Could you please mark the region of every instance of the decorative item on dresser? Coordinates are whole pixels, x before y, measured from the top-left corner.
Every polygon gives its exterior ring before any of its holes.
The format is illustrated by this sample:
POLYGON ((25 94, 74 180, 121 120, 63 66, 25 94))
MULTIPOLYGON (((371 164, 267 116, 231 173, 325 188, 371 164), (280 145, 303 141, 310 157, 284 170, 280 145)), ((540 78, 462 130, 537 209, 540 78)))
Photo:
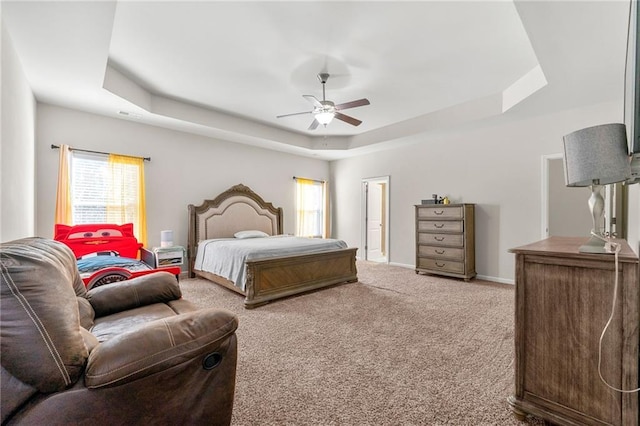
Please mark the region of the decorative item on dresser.
POLYGON ((424 204, 415 206, 416 224, 416 273, 422 272, 461 278, 467 281, 476 276, 475 265, 474 204, 424 204))
POLYGON ((515 349, 515 394, 507 399, 516 417, 522 421, 529 413, 558 425, 638 425, 638 394, 611 389, 607 384, 618 389, 632 391, 638 387, 639 305, 639 260, 624 240, 613 240, 622 246, 618 256, 618 281, 616 293, 615 255, 611 254, 580 253, 580 248, 589 238, 563 237, 552 237, 541 241, 509 250, 516 254, 515 349), (603 332, 611 316, 610 326, 603 332), (616 313, 612 317, 613 305, 616 313))
POLYGON ((592 192, 588 203, 592 217, 592 224, 591 237, 587 244, 579 248, 581 252, 592 253, 606 253, 604 234, 603 230, 605 201, 602 195, 602 190, 605 185, 622 182, 630 178, 631 174, 627 149, 626 129, 624 124, 614 123, 586 128, 564 136, 564 165, 567 187, 590 187, 592 192))

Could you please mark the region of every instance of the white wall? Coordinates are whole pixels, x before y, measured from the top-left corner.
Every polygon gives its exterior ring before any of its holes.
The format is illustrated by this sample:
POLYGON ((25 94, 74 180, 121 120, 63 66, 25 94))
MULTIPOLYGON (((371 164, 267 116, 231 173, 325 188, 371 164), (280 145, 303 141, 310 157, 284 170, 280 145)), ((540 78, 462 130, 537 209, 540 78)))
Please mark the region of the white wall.
POLYGON ((479 275, 497 281, 512 282, 514 277, 514 261, 509 249, 539 240, 541 225, 541 155, 562 153, 562 136, 580 128, 619 120, 621 109, 620 103, 608 103, 484 128, 424 139, 421 143, 359 157, 331 162, 330 167, 334 204, 340 207, 334 211, 333 224, 334 235, 344 240, 351 246, 359 246, 362 253, 360 226, 360 198, 361 178, 390 175, 390 263, 415 266, 415 230, 414 205, 436 193, 450 198, 454 202, 476 203, 476 268, 479 275))
POLYGON ((35 99, 23 71, 22 66, 11 39, 4 25, 0 23, 1 29, 1 101, 0 178, 0 242, 34 235, 35 227, 35 138, 34 134, 36 105, 35 99))
POLYGON ((284 210, 284 232, 295 233, 295 196, 293 175, 327 180, 329 167, 326 161, 297 156, 146 125, 136 122, 90 114, 45 104, 38 104, 37 125, 37 192, 38 210, 36 231, 39 236, 49 237, 53 236, 55 197, 59 151, 50 149, 50 145, 68 144, 72 147, 147 157, 151 156, 151 162, 145 162, 148 246, 160 245, 160 230, 173 230, 174 245, 187 245, 188 204, 199 204, 206 199, 211 199, 230 187, 240 183, 247 185, 264 198, 284 210))
MULTIPOLYGON (((616 104, 603 104, 484 129, 444 136, 418 144, 356 158, 326 162, 149 126, 135 122, 89 114, 44 104, 38 104, 36 153, 37 165, 36 193, 38 210, 34 232, 21 232, 48 237, 52 236, 58 151, 50 149, 50 145, 66 143, 74 147, 153 157, 146 165, 149 246, 159 245, 160 230, 173 229, 175 244, 187 244, 187 205, 211 198, 235 184, 244 183, 285 211, 285 232, 293 232, 295 227, 293 175, 331 180, 333 205, 332 236, 344 239, 351 246, 360 247, 360 191, 362 178, 390 175, 390 262, 414 266, 414 205, 434 193, 448 196, 455 202, 476 203, 476 253, 478 274, 486 278, 510 282, 514 274, 513 256, 507 249, 538 240, 540 236, 541 155, 562 152, 561 136, 577 129, 614 120, 620 111, 616 104)), ((640 185, 630 187, 629 242, 637 252, 640 236, 640 185)), ((29 154, 17 160, 16 173, 29 169, 29 154)), ((24 216, 14 215, 16 220, 30 217, 26 206, 24 216)), ((3 191, 12 186, 3 182, 3 191)), ((6 64, 3 48, 3 72, 6 64)))

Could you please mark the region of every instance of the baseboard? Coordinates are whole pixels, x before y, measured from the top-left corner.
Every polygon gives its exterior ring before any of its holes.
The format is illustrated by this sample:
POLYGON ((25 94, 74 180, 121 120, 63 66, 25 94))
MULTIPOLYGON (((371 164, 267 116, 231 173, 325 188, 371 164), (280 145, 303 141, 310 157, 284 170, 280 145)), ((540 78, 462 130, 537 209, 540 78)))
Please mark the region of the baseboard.
POLYGON ((392 262, 387 263, 392 266, 396 266, 405 268, 410 269, 415 269, 415 265, 404 264, 400 263, 392 262))
MULTIPOLYGON (((505 284, 515 285, 515 279, 509 279, 489 276, 481 275, 476 275, 476 278, 481 280, 488 281, 505 284)), ((401 267, 409 269, 415 269, 415 265, 406 264, 394 262, 389 262, 388 265, 393 266, 401 267)))
POLYGON ((475 277, 481 280, 482 280, 500 283, 505 284, 515 285, 515 280, 513 279, 509 279, 494 277, 482 275, 478 275, 475 277))
MULTIPOLYGON (((481 275, 476 275, 476 278, 486 281, 490 281, 504 284, 508 284, 515 285, 515 281, 513 279, 509 279, 489 276, 481 275)), ((403 264, 402 263, 390 262, 389 265, 401 267, 409 269, 415 269, 415 265, 403 264)))

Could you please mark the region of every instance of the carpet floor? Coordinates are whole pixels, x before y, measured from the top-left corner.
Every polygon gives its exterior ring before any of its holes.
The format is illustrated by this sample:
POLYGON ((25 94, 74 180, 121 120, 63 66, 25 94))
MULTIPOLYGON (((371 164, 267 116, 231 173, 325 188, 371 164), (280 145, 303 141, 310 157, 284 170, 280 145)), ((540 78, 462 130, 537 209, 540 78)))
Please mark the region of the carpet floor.
POLYGON ((253 310, 244 309, 242 296, 202 279, 185 279, 180 282, 184 297, 202 307, 218 307, 232 311, 239 317, 237 382, 232 425, 508 425, 543 424, 538 419, 530 418, 525 424, 515 420, 506 401, 514 386, 514 286, 475 280, 471 282, 417 274, 410 269, 362 261, 357 262, 359 282, 345 284, 277 301, 253 310))

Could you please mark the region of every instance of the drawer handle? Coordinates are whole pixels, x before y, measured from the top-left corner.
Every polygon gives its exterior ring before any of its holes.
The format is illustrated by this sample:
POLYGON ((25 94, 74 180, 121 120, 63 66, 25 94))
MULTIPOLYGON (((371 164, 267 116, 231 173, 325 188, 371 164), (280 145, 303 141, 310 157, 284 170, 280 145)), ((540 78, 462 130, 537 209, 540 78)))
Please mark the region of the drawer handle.
POLYGON ((439 223, 434 223, 434 227, 440 229, 444 227, 444 223, 438 224, 439 223))
POLYGON ((444 210, 440 211, 435 211, 434 209, 434 214, 437 215, 442 215, 444 212, 444 210))
POLYGON ((445 263, 441 264, 437 262, 435 262, 436 266, 441 267, 441 268, 445 266, 445 263))
POLYGON ((445 238, 444 237, 440 237, 434 236, 434 239, 437 241, 444 241, 445 238))
POLYGON ((445 253, 445 250, 435 250, 435 253, 441 255, 445 253))

